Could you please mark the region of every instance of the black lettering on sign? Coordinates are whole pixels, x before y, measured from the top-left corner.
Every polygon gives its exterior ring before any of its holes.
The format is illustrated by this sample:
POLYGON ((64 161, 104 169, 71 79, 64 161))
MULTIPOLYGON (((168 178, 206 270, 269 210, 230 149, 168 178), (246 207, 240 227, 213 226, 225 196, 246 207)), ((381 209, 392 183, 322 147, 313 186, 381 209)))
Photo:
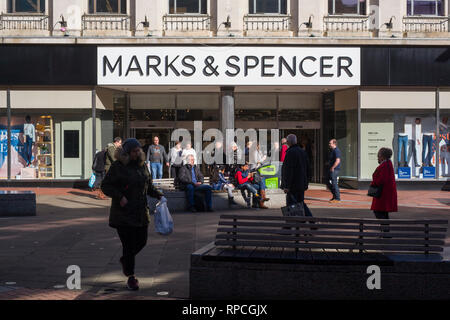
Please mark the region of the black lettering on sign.
POLYGON ((140 65, 136 55, 133 55, 133 56, 130 62, 126 73, 125 76, 129 76, 127 75, 131 72, 138 71, 141 77, 142 75, 143 77, 143 72, 140 65), (135 65, 133 68, 133 64, 135 65))
POLYGON ((103 57, 103 76, 106 76, 106 68, 107 66, 110 72, 110 73, 114 73, 114 72, 117 66, 118 68, 119 76, 122 76, 122 56, 119 56, 119 57, 114 65, 114 68, 111 64, 106 55, 104 56, 103 57))
POLYGON ((240 67, 236 64, 235 64, 230 61, 232 59, 236 61, 234 62, 239 62, 240 60, 240 58, 234 55, 229 57, 228 57, 226 61, 227 66, 232 68, 236 71, 233 73, 228 70, 224 73, 229 77, 233 77, 237 76, 240 72, 240 67))
POLYGON ((162 74, 158 68, 161 62, 161 58, 159 56, 153 55, 149 55, 146 60, 147 62, 146 75, 149 76, 150 74, 150 69, 153 69, 158 76, 161 77, 162 75, 162 74), (152 64, 151 65, 150 60, 156 60, 156 64, 152 64))
POLYGON ((288 72, 294 77, 296 74, 296 57, 295 55, 292 59, 292 66, 290 66, 283 56, 280 56, 279 59, 279 65, 278 76, 282 76, 283 72, 283 66, 285 66, 288 72))
POLYGON ((312 77, 317 74, 317 72, 311 73, 307 73, 305 70, 303 65, 306 60, 310 60, 314 62, 317 60, 315 57, 311 56, 308 56, 303 59, 302 60, 299 65, 299 70, 301 74, 305 77, 312 77))
POLYGON ((333 77, 333 74, 331 73, 325 73, 325 69, 328 69, 333 67, 333 65, 331 64, 325 64, 326 61, 324 60, 329 60, 333 59, 333 56, 324 56, 320 58, 320 76, 323 77, 333 77))
POLYGON ((258 57, 254 56, 245 56, 244 61, 244 75, 245 77, 248 76, 248 71, 257 67, 259 63, 259 61, 258 57), (251 60, 253 60, 254 64, 249 64, 250 59, 251 60))
POLYGON ((190 73, 185 71, 186 70, 182 70, 181 74, 184 76, 192 76, 194 73, 195 75, 196 70, 195 66, 192 64, 187 62, 187 60, 191 60, 191 62, 194 62, 196 58, 191 55, 187 55, 189 56, 185 56, 182 60, 182 65, 185 67, 189 68, 191 71, 190 73))
POLYGON ((169 64, 169 57, 167 56, 165 56, 165 76, 168 76, 169 70, 170 68, 176 76, 180 76, 180 72, 173 66, 173 64, 179 57, 179 55, 177 55, 169 64))
POLYGON ((337 76, 340 77, 341 75, 342 70, 344 70, 347 74, 349 77, 353 77, 353 75, 349 69, 352 64, 352 59, 349 57, 338 57, 338 71, 337 76), (344 61, 346 61, 346 65, 343 64, 344 61))
POLYGON ((265 61, 267 60, 276 58, 273 56, 263 56, 261 59, 262 63, 261 72, 261 76, 264 77, 274 77, 275 75, 275 73, 270 73, 266 72, 266 68, 273 68, 274 66, 274 64, 269 64, 265 61))

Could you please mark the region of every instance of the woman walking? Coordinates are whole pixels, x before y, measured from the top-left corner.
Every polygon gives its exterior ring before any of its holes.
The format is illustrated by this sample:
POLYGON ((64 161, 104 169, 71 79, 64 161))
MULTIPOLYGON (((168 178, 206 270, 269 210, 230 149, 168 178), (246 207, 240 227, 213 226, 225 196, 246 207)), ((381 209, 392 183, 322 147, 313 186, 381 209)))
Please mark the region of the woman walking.
POLYGON ((381 191, 378 197, 374 195, 371 208, 374 212, 377 219, 389 219, 389 212, 398 212, 397 203, 397 194, 395 178, 393 166, 391 160, 392 154, 392 150, 388 148, 381 148, 378 153, 378 161, 379 165, 373 174, 371 186, 381 191))
POLYGON ((139 290, 139 283, 134 274, 135 262, 135 257, 145 246, 147 242, 149 218, 149 212, 147 202, 147 195, 160 199, 162 195, 152 184, 152 178, 145 163, 145 155, 142 151, 140 143, 135 138, 129 138, 115 152, 116 161, 112 164, 103 181, 101 187, 103 192, 107 195, 112 198, 109 221, 109 225, 117 230, 123 249, 123 255, 120 259, 124 275, 128 277, 127 287, 131 290, 139 290))

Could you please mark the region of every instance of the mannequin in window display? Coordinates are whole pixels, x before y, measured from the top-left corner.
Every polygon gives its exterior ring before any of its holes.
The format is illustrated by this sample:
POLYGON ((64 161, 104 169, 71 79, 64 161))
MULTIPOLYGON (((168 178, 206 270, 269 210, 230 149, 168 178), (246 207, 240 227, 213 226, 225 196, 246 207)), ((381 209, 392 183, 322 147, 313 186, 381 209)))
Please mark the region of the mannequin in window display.
POLYGON ((408 137, 408 135, 405 129, 405 132, 399 132, 398 137, 398 167, 408 167, 407 160, 408 137), (403 162, 402 159, 402 154, 403 156, 403 162))
POLYGON ((28 114, 25 119, 26 123, 24 125, 24 139, 25 137, 24 146, 24 159, 26 162, 26 167, 32 166, 32 149, 35 142, 35 128, 33 124, 31 122, 31 118, 28 114))
POLYGON ((431 161, 434 153, 433 148, 433 139, 435 124, 432 118, 425 118, 422 122, 422 133, 423 131, 422 140, 422 166, 427 167, 431 167, 432 165, 431 161))
POLYGON ((450 135, 448 123, 448 117, 444 116, 442 120, 439 125, 441 139, 439 144, 440 148, 440 155, 441 171, 441 175, 445 177, 450 177, 450 135))
POLYGON ((419 163, 417 161, 417 147, 421 145, 420 141, 421 131, 421 119, 416 117, 414 122, 415 122, 412 126, 412 134, 410 142, 410 154, 412 157, 414 162, 414 166, 416 167, 420 167, 419 163))

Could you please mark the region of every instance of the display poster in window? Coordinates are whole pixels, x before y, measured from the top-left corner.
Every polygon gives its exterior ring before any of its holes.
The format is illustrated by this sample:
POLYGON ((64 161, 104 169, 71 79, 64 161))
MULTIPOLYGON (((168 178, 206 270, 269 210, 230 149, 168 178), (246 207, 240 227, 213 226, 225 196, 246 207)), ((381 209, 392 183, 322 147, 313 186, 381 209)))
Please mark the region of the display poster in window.
POLYGON ((373 173, 379 164, 377 155, 380 148, 385 147, 392 149, 392 144, 394 137, 394 123, 382 123, 379 122, 375 123, 361 123, 361 179, 371 179, 373 173))

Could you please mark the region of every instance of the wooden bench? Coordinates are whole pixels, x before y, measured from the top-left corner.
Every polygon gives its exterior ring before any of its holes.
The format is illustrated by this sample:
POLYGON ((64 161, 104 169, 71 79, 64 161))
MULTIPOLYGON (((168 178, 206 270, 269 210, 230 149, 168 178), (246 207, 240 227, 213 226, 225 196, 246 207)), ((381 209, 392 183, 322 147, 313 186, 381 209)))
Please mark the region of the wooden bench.
POLYGON ((389 298, 404 299, 446 299, 450 298, 450 261, 442 255, 444 248, 448 224, 448 220, 394 220, 296 217, 241 215, 221 215, 215 241, 191 255, 191 299, 225 299, 229 298, 250 299, 383 299, 389 298), (366 268, 371 265, 380 266, 382 290, 369 290, 365 284, 369 275, 366 268))
POLYGON ((36 216, 36 194, 32 191, 8 191, 2 190, 0 193, 0 217, 25 216, 36 216))

